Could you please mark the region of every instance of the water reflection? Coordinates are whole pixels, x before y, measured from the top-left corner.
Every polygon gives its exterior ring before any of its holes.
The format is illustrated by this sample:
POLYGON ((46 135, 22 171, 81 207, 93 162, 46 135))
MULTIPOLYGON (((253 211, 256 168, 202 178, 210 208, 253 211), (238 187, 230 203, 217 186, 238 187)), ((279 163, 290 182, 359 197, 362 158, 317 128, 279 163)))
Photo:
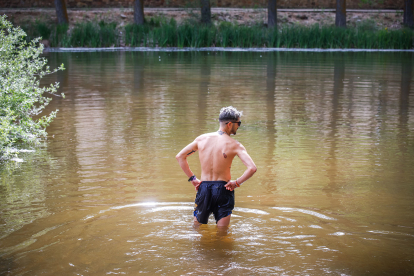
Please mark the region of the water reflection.
MULTIPOLYGON (((47 188, 44 182, 47 176, 43 175, 37 175, 37 166, 32 166, 24 170, 19 163, 15 164, 11 162, 5 164, 1 167, 0 174, 1 179, 0 186, 0 200, 1 212, 0 239, 4 239, 10 234, 21 229, 24 225, 29 224, 36 220, 50 215, 50 211, 45 207, 45 201, 48 193, 47 188)), ((20 154, 20 156, 30 163, 38 161, 41 161, 43 166, 52 170, 60 166, 50 158, 47 153, 43 151, 41 155, 33 158, 33 153, 20 154)))
MULTIPOLYGON (((406 273, 412 272, 413 206, 414 128, 412 70, 413 53, 225 53, 201 52, 175 53, 116 52, 112 53, 50 53, 51 66, 64 62, 67 70, 47 77, 44 83, 59 81, 66 98, 53 100, 48 110, 61 109, 49 130, 47 146, 34 153, 18 156, 25 160, 12 171, 2 164, 0 188, 0 273, 20 274, 29 273, 52 275, 61 274, 153 273, 166 274, 210 274, 266 275, 270 273, 291 275, 306 274, 323 275, 331 273, 348 275, 406 273), (174 159, 175 154, 198 135, 217 129, 217 115, 221 107, 231 104, 244 111, 243 124, 236 137, 248 150, 258 167, 258 173, 236 192, 236 204, 230 228, 223 232, 212 223, 197 229, 192 228, 194 191, 174 159)), ((239 175, 244 171, 243 163, 235 161, 232 174, 239 175)), ((195 174, 199 174, 198 157, 192 157, 191 163, 195 174)))
POLYGON ((140 94, 145 93, 145 69, 144 71, 145 65, 145 58, 141 58, 141 57, 131 53, 131 57, 127 60, 131 60, 131 64, 127 64, 132 67, 134 74, 134 80, 133 78, 134 84, 132 91, 131 89, 131 94, 140 94))
POLYGON ((345 70, 345 63, 342 55, 338 55, 334 61, 333 87, 332 96, 332 104, 330 118, 331 121, 328 126, 330 130, 328 136, 329 150, 328 155, 326 159, 327 165, 327 175, 329 182, 327 186, 324 190, 328 196, 331 196, 331 193, 337 191, 338 181, 337 177, 338 173, 337 164, 336 154, 337 150, 337 141, 336 136, 338 135, 337 130, 337 125, 338 123, 340 110, 342 109, 339 102, 339 98, 344 96, 344 92, 345 70))
POLYGON ((199 90, 197 104, 195 110, 197 110, 197 119, 198 124, 202 125, 206 125, 206 123, 209 119, 207 111, 208 105, 208 98, 210 91, 211 67, 211 59, 209 54, 205 55, 205 53, 200 59, 200 63, 199 67, 200 72, 199 74, 200 78, 199 83, 199 90))
MULTIPOLYGON (((275 92, 277 80, 277 67, 278 53, 271 53, 267 59, 266 72, 266 132, 268 141, 268 145, 267 147, 270 154, 266 155, 269 159, 265 161, 266 163, 266 175, 273 175, 272 169, 276 166, 277 162, 275 157, 276 149, 276 145, 277 133, 275 125, 276 115, 275 108, 276 110, 275 99, 275 92)), ((278 187, 274 183, 274 179, 268 178, 264 183, 267 187, 269 193, 274 193, 278 187)))
MULTIPOLYGON (((401 65, 401 88, 399 108, 399 125, 398 129, 400 130, 400 141, 399 145, 405 145, 404 141, 409 133, 408 125, 409 127, 410 98, 410 94, 412 82, 413 66, 413 60, 404 60, 401 65)), ((401 148, 400 150, 405 153, 407 151, 401 148)))

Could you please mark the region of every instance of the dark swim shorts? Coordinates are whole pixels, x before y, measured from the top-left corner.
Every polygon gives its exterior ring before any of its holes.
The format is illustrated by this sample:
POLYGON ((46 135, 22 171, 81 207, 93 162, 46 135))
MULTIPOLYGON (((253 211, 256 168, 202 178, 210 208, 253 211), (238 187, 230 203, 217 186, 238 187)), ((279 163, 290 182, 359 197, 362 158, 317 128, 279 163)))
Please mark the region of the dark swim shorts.
POLYGON ((216 221, 216 223, 221 219, 231 214, 234 207, 235 200, 234 199, 234 191, 230 191, 225 188, 227 181, 203 181, 200 185, 196 197, 195 202, 196 206, 194 211, 194 215, 200 223, 204 224, 208 224, 208 219, 211 213, 213 213, 216 221))

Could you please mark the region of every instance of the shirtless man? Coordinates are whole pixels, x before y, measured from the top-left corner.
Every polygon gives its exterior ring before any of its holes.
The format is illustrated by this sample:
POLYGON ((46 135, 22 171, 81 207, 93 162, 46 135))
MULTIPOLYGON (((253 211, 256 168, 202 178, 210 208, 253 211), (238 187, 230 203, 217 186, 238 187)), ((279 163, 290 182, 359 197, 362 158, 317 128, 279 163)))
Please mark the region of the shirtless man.
POLYGON ((243 114, 233 107, 229 106, 221 109, 219 117, 220 127, 218 131, 201 135, 179 152, 176 157, 179 164, 195 188, 197 194, 195 202, 196 206, 194 213, 194 222, 196 225, 203 224, 207 224, 209 215, 213 213, 216 220, 217 226, 228 226, 230 221, 231 214, 234 207, 234 189, 250 178, 255 173, 257 169, 253 161, 242 144, 230 137, 231 134, 235 135, 241 124, 240 118, 243 114), (199 151, 199 157, 201 165, 201 178, 199 179, 194 175, 189 166, 186 158, 197 151, 199 151), (238 156, 247 168, 241 177, 231 180, 231 175, 230 171, 232 162, 235 156, 238 156))

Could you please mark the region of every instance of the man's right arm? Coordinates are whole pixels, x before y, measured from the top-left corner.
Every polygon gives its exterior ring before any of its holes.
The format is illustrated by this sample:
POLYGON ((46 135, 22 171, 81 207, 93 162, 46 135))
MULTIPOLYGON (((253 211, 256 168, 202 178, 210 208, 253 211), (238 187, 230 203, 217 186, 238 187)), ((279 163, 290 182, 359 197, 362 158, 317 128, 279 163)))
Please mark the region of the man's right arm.
MULTIPOLYGON (((181 150, 176 156, 176 158, 180 166, 184 172, 189 178, 194 175, 189 166, 187 159, 187 157, 191 155, 197 151, 198 149, 197 139, 196 139, 181 150)), ((198 190, 198 186, 199 186, 201 182, 200 180, 196 178, 192 181, 191 181, 196 190, 198 190)))

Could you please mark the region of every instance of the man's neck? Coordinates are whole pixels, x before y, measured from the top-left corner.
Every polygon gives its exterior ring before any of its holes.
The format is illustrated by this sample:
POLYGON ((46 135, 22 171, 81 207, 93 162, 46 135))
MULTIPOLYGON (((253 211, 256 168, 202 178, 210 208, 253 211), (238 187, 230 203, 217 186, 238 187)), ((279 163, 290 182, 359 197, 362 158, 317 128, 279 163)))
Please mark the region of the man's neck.
POLYGON ((229 136, 231 135, 223 129, 222 130, 221 128, 217 131, 219 135, 223 135, 227 134, 229 136))

